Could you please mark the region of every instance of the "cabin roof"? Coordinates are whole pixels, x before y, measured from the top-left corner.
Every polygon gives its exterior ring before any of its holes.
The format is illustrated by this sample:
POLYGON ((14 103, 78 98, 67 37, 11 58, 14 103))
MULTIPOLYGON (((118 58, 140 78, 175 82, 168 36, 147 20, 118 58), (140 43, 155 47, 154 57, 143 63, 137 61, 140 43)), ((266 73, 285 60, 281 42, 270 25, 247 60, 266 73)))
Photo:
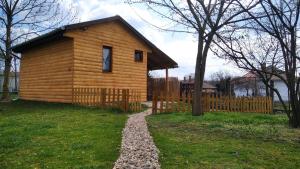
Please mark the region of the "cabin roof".
POLYGON ((35 46, 40 44, 44 44, 49 42, 63 38, 66 31, 91 26, 96 24, 100 24, 108 22, 116 21, 122 24, 132 32, 135 36, 143 41, 147 45, 151 48, 152 52, 153 53, 148 53, 148 69, 150 70, 154 70, 168 68, 177 68, 178 64, 166 54, 157 47, 151 42, 147 39, 120 16, 117 15, 115 16, 101 19, 84 22, 73 24, 63 26, 50 32, 32 39, 17 45, 12 48, 13 51, 17 53, 22 53, 22 52, 35 46))

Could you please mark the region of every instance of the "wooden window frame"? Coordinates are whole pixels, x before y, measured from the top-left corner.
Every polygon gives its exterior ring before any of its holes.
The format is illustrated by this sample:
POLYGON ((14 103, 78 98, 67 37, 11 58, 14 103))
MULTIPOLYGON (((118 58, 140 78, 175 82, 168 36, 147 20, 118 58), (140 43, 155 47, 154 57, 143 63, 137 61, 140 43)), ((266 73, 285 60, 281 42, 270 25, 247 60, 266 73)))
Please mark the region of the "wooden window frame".
POLYGON ((113 69, 112 66, 113 66, 112 62, 113 64, 113 47, 108 45, 102 45, 102 72, 105 73, 111 73, 113 69), (110 68, 109 70, 104 70, 104 64, 103 60, 104 62, 103 57, 104 59, 103 50, 105 49, 110 49, 111 53, 110 51, 110 66, 109 64, 110 68))
POLYGON ((144 56, 143 57, 144 53, 143 55, 144 52, 141 50, 135 50, 134 55, 134 61, 137 62, 143 62, 144 56), (141 55, 141 59, 139 60, 137 60, 136 55, 138 53, 142 54, 141 55))

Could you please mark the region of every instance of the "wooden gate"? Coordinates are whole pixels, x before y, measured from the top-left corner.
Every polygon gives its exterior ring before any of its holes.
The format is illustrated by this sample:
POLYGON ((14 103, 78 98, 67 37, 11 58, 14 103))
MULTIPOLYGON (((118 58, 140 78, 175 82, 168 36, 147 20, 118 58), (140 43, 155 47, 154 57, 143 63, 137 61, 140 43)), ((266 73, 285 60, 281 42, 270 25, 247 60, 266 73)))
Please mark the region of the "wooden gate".
MULTIPOLYGON (((148 85, 147 94, 148 100, 152 100, 154 92, 158 92, 161 93, 167 91, 167 87, 166 80, 165 78, 148 78, 148 85)), ((170 77, 168 80, 168 90, 169 95, 176 97, 178 97, 180 93, 180 83, 178 79, 179 78, 174 77, 170 77)))

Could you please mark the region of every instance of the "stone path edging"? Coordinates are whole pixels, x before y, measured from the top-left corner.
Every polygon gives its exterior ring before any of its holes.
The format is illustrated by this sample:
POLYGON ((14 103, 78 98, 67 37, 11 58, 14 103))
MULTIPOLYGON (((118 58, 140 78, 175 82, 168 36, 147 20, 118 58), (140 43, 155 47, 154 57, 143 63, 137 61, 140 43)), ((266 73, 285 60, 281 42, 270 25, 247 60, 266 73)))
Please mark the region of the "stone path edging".
POLYGON ((148 130, 147 124, 144 116, 151 114, 151 109, 150 109, 143 112, 131 115, 130 115, 122 134, 122 144, 120 157, 118 159, 115 163, 114 169, 160 169, 159 158, 159 151, 155 145, 151 136, 148 130))

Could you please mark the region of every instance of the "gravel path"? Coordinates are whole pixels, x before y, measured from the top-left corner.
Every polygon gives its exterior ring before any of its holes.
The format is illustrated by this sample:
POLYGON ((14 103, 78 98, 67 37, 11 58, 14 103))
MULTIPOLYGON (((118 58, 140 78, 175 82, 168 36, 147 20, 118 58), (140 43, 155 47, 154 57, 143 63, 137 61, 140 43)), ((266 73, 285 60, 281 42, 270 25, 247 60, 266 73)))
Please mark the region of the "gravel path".
POLYGON ((114 169, 160 169, 159 160, 158 162, 159 157, 158 155, 159 151, 156 147, 154 143, 152 138, 149 133, 145 118, 148 115, 152 113, 150 109, 146 111, 136 114, 130 115, 126 125, 123 131, 122 145, 121 152, 119 159, 115 163, 114 169))

